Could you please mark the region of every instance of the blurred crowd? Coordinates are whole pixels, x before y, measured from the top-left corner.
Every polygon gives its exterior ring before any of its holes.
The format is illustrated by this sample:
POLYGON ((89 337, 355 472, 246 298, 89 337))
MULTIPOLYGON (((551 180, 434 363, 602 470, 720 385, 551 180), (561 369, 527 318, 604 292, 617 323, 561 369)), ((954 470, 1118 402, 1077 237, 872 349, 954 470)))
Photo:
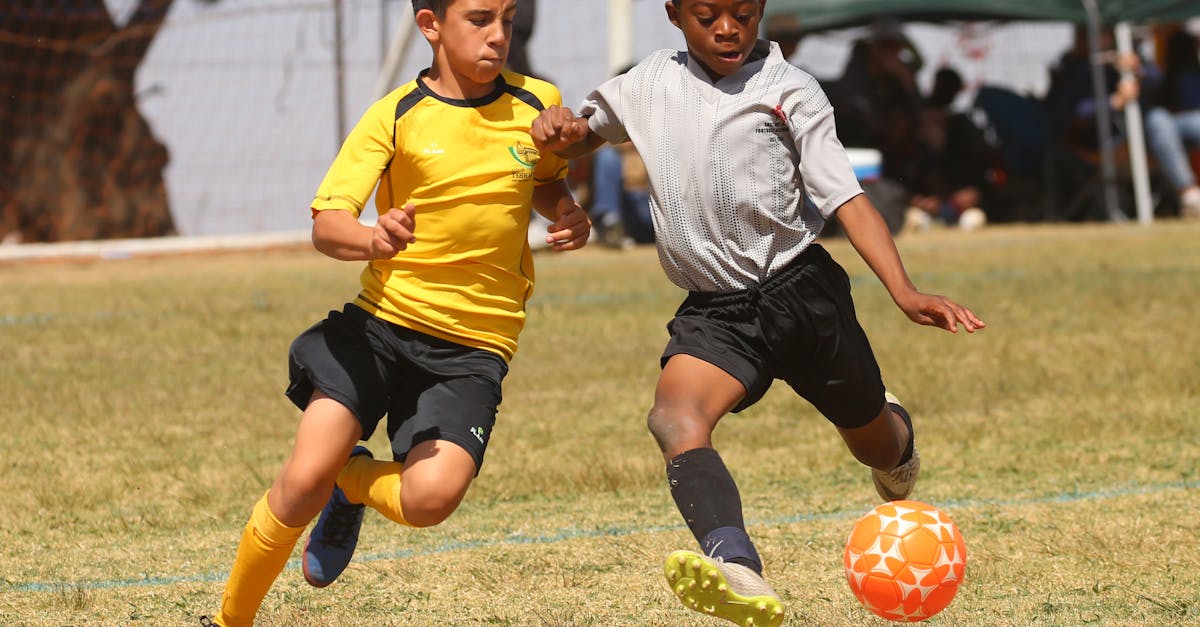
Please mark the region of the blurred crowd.
MULTIPOLYGON (((912 229, 941 224, 971 229, 990 221, 1104 220, 1098 114, 1105 107, 1123 195, 1132 195, 1125 108, 1136 101, 1144 127, 1157 215, 1200 219, 1200 190, 1195 179, 1200 160, 1200 63, 1195 36, 1180 25, 1165 25, 1145 32, 1146 40, 1134 46, 1135 52, 1117 54, 1111 30, 1101 30, 1100 49, 1105 99, 1096 99, 1086 27, 1076 27, 1072 42, 1049 71, 1049 88, 1042 98, 988 85, 967 85, 954 68, 938 68, 929 91, 923 94, 915 81, 924 59, 896 22, 877 23, 870 35, 856 42, 841 77, 825 85, 837 113, 839 137, 849 146, 871 146, 881 151, 883 184, 902 188, 888 210, 904 212, 903 224, 912 229), (959 98, 969 86, 969 103, 959 98)), ((1133 201, 1122 197, 1121 207, 1130 208, 1133 201)))
MULTIPOLYGON (((1117 54, 1111 30, 1102 30, 1100 45, 1106 99, 1096 101, 1086 27, 1076 27, 1072 42, 1052 67, 1035 70, 1049 72, 1049 89, 1039 97, 988 84, 968 84, 955 68, 939 67, 927 92, 920 88, 917 77, 925 61, 898 21, 878 21, 853 43, 841 76, 822 84, 835 109, 839 137, 845 146, 875 149, 880 156, 879 176, 863 180, 864 189, 895 231, 945 227, 969 230, 994 222, 1082 221, 1108 219, 1103 204, 1098 109, 1106 106, 1124 208, 1133 209, 1129 149, 1124 109, 1135 101, 1139 106, 1149 160, 1155 215, 1200 220, 1200 57, 1195 36, 1178 23, 1146 30, 1134 53, 1117 54)), ((583 205, 589 208, 600 244, 625 249, 654 240, 648 205, 648 183, 638 155, 629 146, 609 146, 573 167, 573 183, 583 205)), ((777 16, 766 24, 766 33, 793 63, 804 32, 792 16, 777 16)))

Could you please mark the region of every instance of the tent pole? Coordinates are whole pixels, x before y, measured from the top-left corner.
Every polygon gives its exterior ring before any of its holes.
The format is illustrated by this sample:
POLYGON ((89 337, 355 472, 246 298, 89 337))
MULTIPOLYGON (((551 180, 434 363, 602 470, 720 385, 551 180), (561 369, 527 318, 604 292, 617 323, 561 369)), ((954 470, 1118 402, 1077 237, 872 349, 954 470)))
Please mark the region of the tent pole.
POLYGON ((346 127, 345 46, 343 29, 344 15, 344 9, 343 0, 333 0, 334 26, 334 61, 336 128, 337 135, 335 146, 340 146, 346 135, 346 127))
MULTIPOLYGON (((1131 160, 1136 210, 1139 223, 1148 225, 1153 219, 1153 206, 1151 197, 1142 114, 1140 104, 1136 99, 1125 106, 1126 127, 1131 160)), ((1115 32, 1118 51, 1122 54, 1133 53, 1131 26, 1127 21, 1116 24, 1115 32)), ((1125 71, 1124 78, 1132 78, 1131 73, 1125 71)))
POLYGON ((608 0, 608 52, 609 74, 614 75, 634 60, 633 23, 633 11, 632 0, 608 0))
POLYGON ((409 43, 416 28, 413 12, 406 6, 402 6, 399 22, 396 26, 373 89, 373 99, 377 100, 386 95, 394 86, 395 80, 406 61, 409 43))
POLYGON ((1110 220, 1118 222, 1124 221, 1125 217, 1118 206, 1117 177, 1114 154, 1114 143, 1110 134, 1111 124, 1108 92, 1104 70, 1104 63, 1100 47, 1101 27, 1101 18, 1096 0, 1082 0, 1087 16, 1087 27, 1093 91, 1096 107, 1096 120, 1102 168, 1104 201, 1105 209, 1110 220))

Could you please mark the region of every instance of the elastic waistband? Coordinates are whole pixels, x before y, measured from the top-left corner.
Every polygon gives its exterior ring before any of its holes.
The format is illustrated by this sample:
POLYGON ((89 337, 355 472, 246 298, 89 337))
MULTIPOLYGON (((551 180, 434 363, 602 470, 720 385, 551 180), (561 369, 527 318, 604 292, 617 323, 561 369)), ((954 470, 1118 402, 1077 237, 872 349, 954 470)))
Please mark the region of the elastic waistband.
POLYGON ((752 284, 745 289, 723 292, 702 292, 690 291, 687 301, 698 304, 720 306, 738 303, 753 303, 759 301, 763 295, 774 290, 802 272, 804 268, 826 259, 832 259, 822 246, 814 242, 784 267, 761 282, 752 284))

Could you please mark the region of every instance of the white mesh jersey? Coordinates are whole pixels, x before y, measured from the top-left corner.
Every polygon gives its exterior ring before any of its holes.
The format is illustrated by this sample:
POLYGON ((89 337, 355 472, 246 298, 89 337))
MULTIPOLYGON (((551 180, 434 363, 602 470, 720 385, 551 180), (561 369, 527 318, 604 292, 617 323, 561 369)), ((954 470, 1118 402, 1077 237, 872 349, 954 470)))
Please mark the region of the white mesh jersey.
POLYGON ((579 110, 593 131, 611 143, 631 141, 645 162, 651 183, 651 207, 660 261, 668 277, 678 286, 692 291, 719 292, 743 289, 761 282, 793 260, 814 240, 838 207, 862 191, 835 131, 832 106, 814 77, 786 62, 775 43, 759 40, 750 61, 737 72, 714 83, 686 51, 662 50, 654 53, 626 73, 608 80, 585 99, 579 110))

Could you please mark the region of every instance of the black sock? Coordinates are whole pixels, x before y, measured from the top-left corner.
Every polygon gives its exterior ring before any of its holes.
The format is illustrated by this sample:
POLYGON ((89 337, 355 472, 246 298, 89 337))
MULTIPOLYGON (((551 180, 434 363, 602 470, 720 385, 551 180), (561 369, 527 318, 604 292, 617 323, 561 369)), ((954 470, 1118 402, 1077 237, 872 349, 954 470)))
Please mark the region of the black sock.
POLYGON ((910 461, 913 455, 915 436, 911 419, 907 411, 901 406, 895 403, 888 403, 893 412, 900 416, 903 421, 909 429, 909 436, 907 445, 896 467, 898 467, 910 461))
POLYGON ((729 562, 742 564, 761 574, 762 568, 761 561, 745 529, 739 492, 733 479, 717 452, 709 447, 689 450, 669 461, 666 468, 668 481, 672 496, 687 525, 707 555, 729 562))

